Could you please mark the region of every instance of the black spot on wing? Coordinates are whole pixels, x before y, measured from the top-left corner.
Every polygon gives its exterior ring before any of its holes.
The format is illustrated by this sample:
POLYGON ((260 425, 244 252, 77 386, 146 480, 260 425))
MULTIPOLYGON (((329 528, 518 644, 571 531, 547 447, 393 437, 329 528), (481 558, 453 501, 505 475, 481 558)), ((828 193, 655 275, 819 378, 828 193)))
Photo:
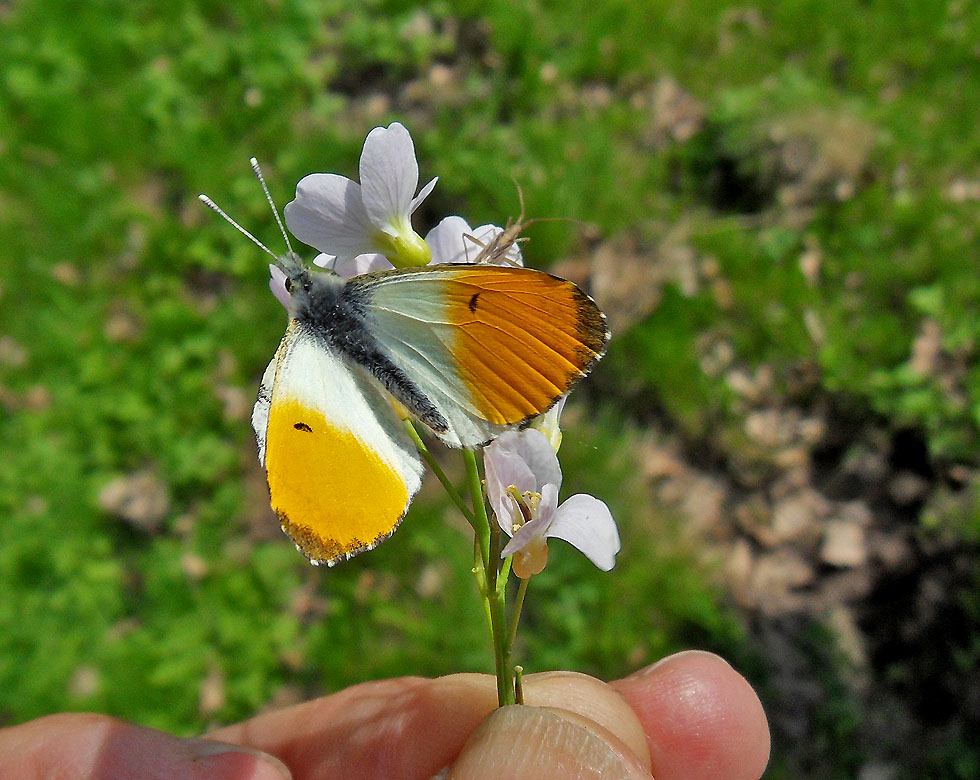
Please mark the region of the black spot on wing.
POLYGON ((297 430, 303 431, 307 432, 312 433, 312 428, 307 424, 303 422, 296 422, 293 427, 297 430))
POLYGON ((473 294, 470 300, 468 306, 471 313, 475 313, 477 308, 477 303, 480 293, 478 292, 473 294))

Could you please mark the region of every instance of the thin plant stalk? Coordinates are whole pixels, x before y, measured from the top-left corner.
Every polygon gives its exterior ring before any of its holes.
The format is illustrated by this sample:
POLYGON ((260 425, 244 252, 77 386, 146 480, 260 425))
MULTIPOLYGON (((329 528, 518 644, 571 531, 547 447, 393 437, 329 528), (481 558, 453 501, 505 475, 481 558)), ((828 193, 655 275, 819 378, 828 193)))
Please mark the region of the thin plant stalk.
POLYGON ((450 498, 474 530, 478 532, 477 521, 475 516, 431 453, 427 446, 410 420, 405 420, 405 427, 421 455, 437 477, 450 498))
POLYGON ((509 657, 507 629, 505 617, 505 595, 497 586, 501 566, 499 528, 493 529, 488 515, 476 455, 472 450, 463 450, 472 505, 479 529, 477 536, 484 554, 485 588, 483 594, 489 613, 497 682, 498 707, 515 703, 515 691, 509 657))
POLYGON ((510 627, 508 632, 507 651, 509 657, 513 652, 515 642, 524 601, 530 578, 520 578, 520 582, 516 596, 511 619, 510 627))
POLYGON ((466 469, 467 482, 476 522, 475 529, 481 548, 485 571, 489 572, 490 524, 483 495, 482 485, 475 452, 468 449, 463 449, 463 456, 466 469))

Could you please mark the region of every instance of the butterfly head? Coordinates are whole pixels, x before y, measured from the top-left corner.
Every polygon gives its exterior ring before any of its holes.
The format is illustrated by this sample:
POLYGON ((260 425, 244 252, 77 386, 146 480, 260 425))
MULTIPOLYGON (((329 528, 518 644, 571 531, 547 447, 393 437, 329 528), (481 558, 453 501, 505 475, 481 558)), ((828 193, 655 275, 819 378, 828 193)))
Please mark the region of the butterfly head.
POLYGON ((332 290, 335 294, 344 284, 344 280, 331 270, 310 267, 292 250, 277 258, 273 267, 282 274, 282 285, 289 297, 286 305, 291 317, 303 318, 305 314, 321 309, 324 301, 333 299, 332 290))
POLYGON ((310 291, 312 284, 312 275, 310 269, 295 252, 289 250, 284 255, 276 257, 275 266, 279 268, 285 276, 284 282, 287 292, 293 295, 302 290, 310 291))

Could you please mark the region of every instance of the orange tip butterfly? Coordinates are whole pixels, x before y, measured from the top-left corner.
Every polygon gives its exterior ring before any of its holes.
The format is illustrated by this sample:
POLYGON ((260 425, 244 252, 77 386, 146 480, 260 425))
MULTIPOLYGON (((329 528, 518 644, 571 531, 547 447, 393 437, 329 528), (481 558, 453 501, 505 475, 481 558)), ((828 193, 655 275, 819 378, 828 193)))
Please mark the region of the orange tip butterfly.
POLYGON ((287 279, 289 324, 262 378, 252 417, 260 460, 267 472, 271 501, 284 530, 313 564, 333 565, 377 546, 395 531, 420 486, 423 469, 419 453, 406 428, 406 419, 418 420, 448 446, 472 448, 483 445, 504 431, 521 427, 556 404, 602 355, 609 337, 605 317, 590 297, 569 281, 524 267, 464 264, 434 265, 369 273, 345 279, 330 271, 309 267, 294 252, 254 157, 251 161, 286 241, 286 255, 276 255, 203 195, 200 199, 273 257, 287 279))

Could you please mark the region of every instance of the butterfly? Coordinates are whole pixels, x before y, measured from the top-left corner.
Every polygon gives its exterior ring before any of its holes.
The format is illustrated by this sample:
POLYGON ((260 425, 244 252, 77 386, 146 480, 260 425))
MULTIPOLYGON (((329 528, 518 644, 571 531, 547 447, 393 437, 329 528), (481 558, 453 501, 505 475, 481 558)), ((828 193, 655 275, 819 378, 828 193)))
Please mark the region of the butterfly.
MULTIPOLYGON (((397 529, 422 481, 423 465, 405 421, 416 420, 448 446, 472 448, 485 444, 501 433, 525 425, 557 403, 602 355, 609 337, 605 317, 593 300, 573 283, 541 271, 522 267, 467 264, 434 265, 375 272, 345 279, 332 272, 308 266, 291 250, 279 257, 267 249, 285 277, 290 318, 283 338, 263 375, 251 419, 262 465, 266 468, 272 506, 288 536, 313 564, 333 565, 377 546, 397 529)), ((202 195, 203 200, 254 241, 259 242, 202 195)))

